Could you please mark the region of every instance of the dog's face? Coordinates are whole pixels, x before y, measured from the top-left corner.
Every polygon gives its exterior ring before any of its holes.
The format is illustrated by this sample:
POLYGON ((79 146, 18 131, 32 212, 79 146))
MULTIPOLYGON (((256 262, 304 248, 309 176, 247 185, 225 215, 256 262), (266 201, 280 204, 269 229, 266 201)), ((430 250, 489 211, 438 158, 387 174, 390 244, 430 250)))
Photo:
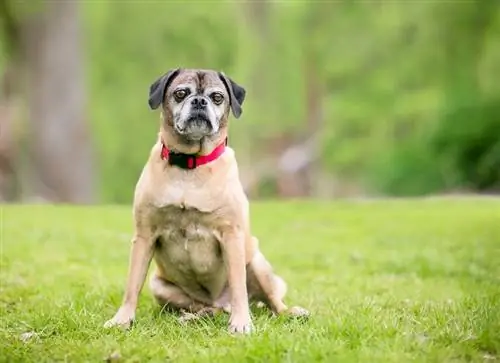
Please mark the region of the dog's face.
POLYGON ((149 101, 150 108, 155 109, 162 105, 166 126, 172 128, 177 135, 188 142, 196 142, 206 138, 212 138, 227 126, 227 120, 230 108, 237 119, 241 114, 241 108, 245 95, 245 90, 223 74, 212 70, 176 69, 168 72, 153 83, 150 88, 149 101))

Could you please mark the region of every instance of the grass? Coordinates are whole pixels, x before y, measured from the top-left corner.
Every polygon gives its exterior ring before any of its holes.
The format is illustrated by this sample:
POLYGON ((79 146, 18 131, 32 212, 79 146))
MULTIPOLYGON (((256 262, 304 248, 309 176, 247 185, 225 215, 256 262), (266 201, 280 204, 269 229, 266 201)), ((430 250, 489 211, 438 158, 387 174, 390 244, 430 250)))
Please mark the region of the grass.
POLYGON ((329 362, 336 361, 403 362, 412 361, 429 362, 496 361, 500 355, 500 199, 482 198, 443 198, 436 199, 324 202, 261 202, 252 204, 253 230, 260 237, 262 249, 279 273, 289 284, 288 303, 302 305, 312 311, 312 318, 306 323, 269 317, 265 311, 253 308, 255 331, 250 337, 233 337, 226 333, 227 317, 221 316, 182 327, 177 323, 175 315, 160 312, 147 289, 143 289, 135 327, 129 332, 103 330, 102 324, 113 315, 120 303, 126 275, 131 227, 131 208, 115 206, 95 207, 60 206, 2 206, 1 221, 0 362, 100 362, 115 351, 121 362, 329 362), (35 333, 23 340, 23 333, 35 333))

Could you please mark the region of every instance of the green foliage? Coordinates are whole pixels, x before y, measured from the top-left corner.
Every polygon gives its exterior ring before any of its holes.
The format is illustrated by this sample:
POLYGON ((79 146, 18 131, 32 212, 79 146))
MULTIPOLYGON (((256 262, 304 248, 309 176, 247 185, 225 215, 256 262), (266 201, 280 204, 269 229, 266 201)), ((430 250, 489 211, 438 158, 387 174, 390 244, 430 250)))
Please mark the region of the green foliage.
POLYGON ((500 131, 500 99, 492 99, 475 105, 458 108, 443 117, 434 135, 430 146, 434 149, 434 154, 442 164, 447 165, 448 169, 457 173, 457 181, 462 185, 481 190, 500 190, 500 140, 498 136, 500 131))
MULTIPOLYGON (((500 87, 490 80, 498 74, 498 66, 493 66, 500 58, 498 35, 500 24, 500 6, 498 2, 486 1, 455 4, 415 2, 411 4, 392 2, 373 4, 379 11, 376 16, 365 6, 358 17, 349 19, 353 28, 370 29, 370 33, 360 37, 367 45, 355 49, 362 54, 360 60, 350 54, 350 66, 359 76, 349 75, 347 68, 341 69, 334 79, 340 86, 333 82, 335 97, 330 96, 332 114, 336 114, 335 122, 325 143, 325 163, 338 172, 363 178, 369 189, 390 194, 425 194, 456 188, 476 190, 498 190, 498 152, 500 124, 493 100, 498 98, 500 87)), ((354 39, 354 34, 350 32, 347 39, 354 39)))
POLYGON ((426 140, 422 139, 420 140, 412 140, 404 145, 399 145, 393 149, 388 149, 383 157, 378 158, 377 163, 373 163, 368 171, 369 177, 368 184, 373 190, 398 196, 414 196, 431 193, 440 190, 457 186, 455 179, 449 180, 453 176, 441 174, 440 166, 436 161, 433 154, 426 144, 426 140))
MULTIPOLYGON (((248 89, 242 118, 231 125, 230 137, 243 169, 249 169, 269 152, 266 142, 283 133, 299 141, 309 132, 307 95, 308 79, 311 69, 317 79, 323 109, 319 143, 323 170, 341 178, 364 182, 368 190, 398 195, 440 192, 452 188, 479 190, 498 190, 499 121, 494 104, 500 94, 500 48, 497 43, 500 32, 500 3, 494 0, 461 2, 391 1, 363 2, 338 1, 314 2, 267 2, 267 17, 252 15, 252 2, 190 2, 168 1, 139 2, 102 0, 82 2, 89 91, 89 114, 99 158, 95 160, 101 176, 101 195, 104 202, 127 203, 131 201, 133 187, 155 139, 158 128, 159 113, 149 111, 147 104, 148 86, 168 69, 179 66, 221 69, 248 89)), ((13 2, 22 12, 24 5, 13 2)))
POLYGON ((160 312, 146 286, 141 294, 136 323, 130 332, 104 330, 101 325, 114 314, 121 301, 126 278, 131 230, 129 207, 7 206, 2 207, 3 254, 0 261, 1 281, 0 309, 2 316, 0 327, 0 362, 99 362, 118 350, 122 362, 284 362, 409 362, 482 362, 496 359, 500 353, 500 264, 498 222, 500 215, 499 199, 449 199, 385 201, 362 203, 272 203, 252 203, 252 225, 263 252, 289 286, 288 305, 302 305, 312 311, 311 320, 305 323, 271 318, 267 312, 256 307, 252 308, 256 330, 252 336, 239 339, 229 336, 226 331, 228 317, 224 315, 183 326, 178 323, 176 314, 160 312), (23 333, 35 333, 24 342, 20 339, 23 333))
POLYGON ((498 183, 497 162, 499 133, 494 131, 498 126, 494 113, 480 110, 487 102, 484 98, 496 98, 500 91, 497 83, 489 81, 499 74, 500 52, 495 41, 500 22, 498 5, 494 2, 454 4, 421 2, 404 3, 396 2, 361 3, 339 2, 269 2, 268 20, 251 18, 248 5, 235 2, 209 2, 188 6, 182 2, 146 3, 104 1, 85 3, 91 92, 91 117, 100 151, 104 201, 130 202, 131 191, 156 135, 158 115, 147 110, 146 97, 149 84, 168 69, 179 65, 222 69, 248 89, 242 122, 234 123, 231 132, 231 143, 244 161, 248 148, 255 149, 254 143, 284 132, 297 135, 304 133, 307 118, 306 101, 306 68, 312 66, 322 83, 324 112, 321 139, 323 168, 348 178, 364 180, 370 190, 398 195, 430 193, 451 188, 490 188, 498 183), (480 155, 464 157, 481 132, 489 132, 480 155), (482 116, 466 117, 461 110, 468 107, 482 116))

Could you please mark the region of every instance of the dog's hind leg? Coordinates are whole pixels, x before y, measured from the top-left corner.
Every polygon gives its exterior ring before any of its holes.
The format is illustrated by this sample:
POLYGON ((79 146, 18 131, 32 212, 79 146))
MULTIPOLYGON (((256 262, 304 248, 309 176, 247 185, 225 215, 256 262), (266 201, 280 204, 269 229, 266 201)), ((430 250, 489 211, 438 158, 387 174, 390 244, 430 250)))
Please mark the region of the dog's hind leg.
POLYGON ((284 280, 280 277, 274 274, 272 267, 261 252, 257 251, 250 262, 247 266, 247 284, 249 291, 249 295, 251 299, 264 302, 275 314, 289 314, 295 316, 306 316, 310 313, 305 309, 297 306, 288 308, 284 301, 287 290, 287 286, 284 280))
POLYGON ((205 304, 196 301, 185 293, 181 288, 174 284, 166 281, 154 273, 149 280, 149 286, 157 302, 162 306, 166 306, 181 310, 186 310, 190 312, 195 313, 206 307, 205 304))
POLYGON ((274 274, 271 266, 260 251, 257 251, 251 261, 247 266, 247 284, 250 298, 253 300, 264 302, 273 312, 279 314, 288 309, 283 300, 286 294, 287 286, 282 278, 274 274))
POLYGON ((174 284, 166 281, 157 275, 153 274, 149 282, 150 288, 156 300, 161 306, 170 307, 181 311, 181 315, 179 319, 179 322, 183 323, 200 318, 201 316, 212 315, 222 310, 221 308, 209 306, 200 302, 196 301, 189 296, 180 288, 174 284))

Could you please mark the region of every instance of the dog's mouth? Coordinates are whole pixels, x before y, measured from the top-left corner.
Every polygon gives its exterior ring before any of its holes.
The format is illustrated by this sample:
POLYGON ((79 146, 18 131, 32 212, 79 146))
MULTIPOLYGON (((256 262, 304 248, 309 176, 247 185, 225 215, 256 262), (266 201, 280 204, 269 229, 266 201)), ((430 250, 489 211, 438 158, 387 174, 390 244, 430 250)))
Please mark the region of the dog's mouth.
POLYGON ((192 140, 199 140, 206 136, 210 135, 214 132, 212 124, 206 114, 202 113, 192 113, 186 121, 184 122, 181 128, 177 123, 175 126, 176 131, 183 136, 192 140))
POLYGON ((188 118, 186 123, 187 127, 207 127, 211 128, 211 123, 209 119, 206 114, 202 113, 194 113, 188 118))

